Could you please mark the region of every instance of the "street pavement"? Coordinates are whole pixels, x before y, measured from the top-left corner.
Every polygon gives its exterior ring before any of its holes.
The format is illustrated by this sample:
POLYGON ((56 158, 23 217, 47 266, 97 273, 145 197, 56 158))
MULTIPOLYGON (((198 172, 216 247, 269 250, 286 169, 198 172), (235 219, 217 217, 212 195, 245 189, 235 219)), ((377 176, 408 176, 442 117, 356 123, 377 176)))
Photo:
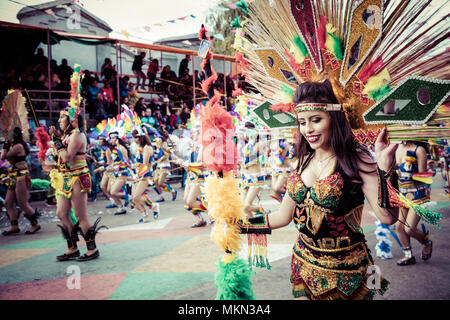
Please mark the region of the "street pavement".
MULTIPOLYGON (((21 215, 19 223, 22 233, 6 237, 0 235, 0 300, 207 300, 214 300, 217 292, 214 282, 217 261, 224 254, 210 239, 211 225, 200 228, 190 228, 196 219, 183 209, 183 189, 176 183, 173 188, 178 189, 178 198, 173 202, 169 193, 164 194, 166 201, 160 204, 160 218, 149 223, 138 224, 139 213, 130 209, 126 215, 114 216, 114 209, 106 209, 105 205, 110 204, 102 196, 95 202, 88 202, 88 214, 91 224, 100 216, 100 225, 106 225, 110 229, 100 231, 96 240, 100 255, 98 259, 86 262, 57 262, 55 257, 67 250, 59 229, 54 206, 48 206, 43 202, 31 202, 32 206, 41 209, 41 231, 32 235, 25 235, 24 231, 29 228, 29 222, 21 215)), ((362 223, 368 245, 383 277, 390 281, 390 287, 384 296, 377 296, 376 300, 416 300, 420 299, 445 300, 450 299, 450 231, 450 198, 444 196, 442 179, 438 173, 432 186, 432 197, 437 211, 442 213, 441 229, 428 225, 434 245, 432 258, 425 262, 420 259, 421 245, 412 239, 412 248, 417 260, 414 266, 398 267, 395 262, 402 257, 401 249, 394 239, 392 247, 393 259, 379 259, 375 253, 375 219, 365 210, 362 223)), ((274 230, 268 238, 268 248, 271 270, 255 268, 252 283, 256 298, 260 300, 291 300, 290 268, 291 250, 298 233, 291 223, 285 228, 274 230)), ((270 190, 264 189, 261 199, 262 207, 275 211, 279 205, 268 196, 270 190)), ((8 228, 7 219, 3 213, 0 219, 0 230, 8 228)), ((82 254, 87 250, 82 239, 78 245, 82 254)), ((245 246, 240 255, 245 259, 245 246)), ((150 196, 154 201, 155 195, 152 189, 150 196)))

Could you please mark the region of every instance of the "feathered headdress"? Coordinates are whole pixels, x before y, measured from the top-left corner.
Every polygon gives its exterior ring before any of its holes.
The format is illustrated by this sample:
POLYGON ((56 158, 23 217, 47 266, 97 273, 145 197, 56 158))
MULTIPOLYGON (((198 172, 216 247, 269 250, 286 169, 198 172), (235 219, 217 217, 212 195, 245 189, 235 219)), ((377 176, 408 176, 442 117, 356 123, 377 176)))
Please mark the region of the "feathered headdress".
POLYGON ((81 106, 81 93, 80 95, 81 87, 81 79, 83 74, 81 70, 81 66, 75 63, 74 67, 74 71, 71 77, 70 83, 71 87, 70 94, 70 99, 68 103, 69 107, 64 110, 60 112, 66 115, 69 117, 70 121, 73 125, 73 127, 77 127, 81 124, 78 123, 78 116, 81 111, 80 104, 81 106))
POLYGON ((3 100, 0 115, 0 133, 5 139, 10 140, 13 138, 13 131, 16 126, 21 129, 24 141, 29 142, 29 125, 27 116, 28 112, 25 105, 25 99, 22 95, 20 91, 16 90, 9 90, 7 97, 3 100))
MULTIPOLYGON (((402 1, 363 0, 358 2, 350 0, 273 0, 254 1, 248 6, 249 20, 238 28, 234 48, 240 52, 239 60, 245 62, 246 81, 252 84, 267 100, 260 112, 265 114, 265 120, 271 127, 295 126, 295 114, 300 111, 313 109, 335 111, 344 110, 357 139, 364 143, 373 143, 380 129, 387 123, 398 125, 424 125, 450 94, 450 77, 448 50, 450 25, 447 14, 439 16, 445 6, 428 0, 402 1), (311 81, 322 81, 326 79, 330 81, 339 104, 335 105, 321 104, 293 104, 293 93, 300 83, 311 81)), ((425 136, 428 132, 422 131, 420 135, 425 136)))

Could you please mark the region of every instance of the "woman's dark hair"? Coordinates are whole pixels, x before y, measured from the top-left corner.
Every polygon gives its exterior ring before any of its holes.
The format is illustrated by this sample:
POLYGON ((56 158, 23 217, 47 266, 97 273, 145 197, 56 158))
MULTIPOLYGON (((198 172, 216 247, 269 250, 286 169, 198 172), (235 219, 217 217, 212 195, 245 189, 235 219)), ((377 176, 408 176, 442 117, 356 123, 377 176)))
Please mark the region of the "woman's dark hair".
POLYGON ((19 127, 15 127, 13 130, 13 145, 18 144, 22 144, 25 151, 25 153, 27 156, 30 152, 29 148, 27 144, 23 139, 23 135, 21 130, 19 127))
MULTIPOLYGON (((358 186, 362 184, 362 180, 359 174, 358 162, 362 162, 366 164, 370 164, 362 158, 363 154, 367 154, 371 159, 371 155, 366 146, 361 144, 356 141, 345 115, 343 111, 327 111, 330 117, 331 145, 339 163, 342 169, 352 182, 352 189, 355 190, 358 186)), ((328 79, 323 82, 306 82, 299 85, 294 94, 293 103, 323 103, 338 104, 338 101, 333 91, 332 86, 328 79)), ((296 151, 299 158, 299 167, 304 163, 307 155, 313 153, 314 151, 299 130, 298 137, 298 141, 296 151)), ((370 173, 362 170, 360 170, 365 173, 370 173)))
POLYGON ((141 147, 145 147, 146 145, 150 145, 151 147, 151 142, 149 137, 147 135, 139 136, 138 137, 138 132, 137 130, 133 130, 132 134, 133 138, 138 138, 139 140, 139 144, 141 147))

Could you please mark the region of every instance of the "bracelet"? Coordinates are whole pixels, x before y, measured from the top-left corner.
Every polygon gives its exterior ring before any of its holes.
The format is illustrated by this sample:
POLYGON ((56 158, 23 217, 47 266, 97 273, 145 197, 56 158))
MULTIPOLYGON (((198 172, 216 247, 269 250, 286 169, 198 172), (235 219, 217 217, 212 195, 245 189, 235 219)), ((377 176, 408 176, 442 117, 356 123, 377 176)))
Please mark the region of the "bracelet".
POLYGON ((243 234, 271 234, 271 230, 268 223, 268 214, 262 214, 264 215, 259 215, 255 217, 249 218, 248 221, 242 222, 244 221, 238 221, 238 224, 241 230, 242 235, 243 234))
POLYGON ((381 208, 385 208, 387 209, 397 207, 399 206, 399 201, 397 197, 398 181, 398 177, 397 173, 393 169, 392 165, 390 171, 386 173, 377 166, 378 176, 378 204, 381 208))

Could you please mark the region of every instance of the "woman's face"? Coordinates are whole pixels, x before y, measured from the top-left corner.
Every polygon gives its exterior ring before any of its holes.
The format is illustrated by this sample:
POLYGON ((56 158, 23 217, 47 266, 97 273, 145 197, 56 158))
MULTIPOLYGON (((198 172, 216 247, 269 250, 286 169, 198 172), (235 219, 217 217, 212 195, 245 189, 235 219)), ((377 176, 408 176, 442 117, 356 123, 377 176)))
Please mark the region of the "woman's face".
POLYGON ((64 131, 69 127, 69 120, 68 116, 64 114, 60 114, 60 116, 58 120, 59 127, 64 131))
POLYGON ((113 145, 117 145, 118 144, 118 140, 117 137, 113 136, 112 138, 111 136, 111 144, 113 145))
POLYGON ((320 149, 329 149, 331 142, 331 121, 330 117, 328 113, 323 111, 303 111, 298 114, 298 119, 300 132, 306 140, 310 144, 311 148, 315 150, 320 149))

